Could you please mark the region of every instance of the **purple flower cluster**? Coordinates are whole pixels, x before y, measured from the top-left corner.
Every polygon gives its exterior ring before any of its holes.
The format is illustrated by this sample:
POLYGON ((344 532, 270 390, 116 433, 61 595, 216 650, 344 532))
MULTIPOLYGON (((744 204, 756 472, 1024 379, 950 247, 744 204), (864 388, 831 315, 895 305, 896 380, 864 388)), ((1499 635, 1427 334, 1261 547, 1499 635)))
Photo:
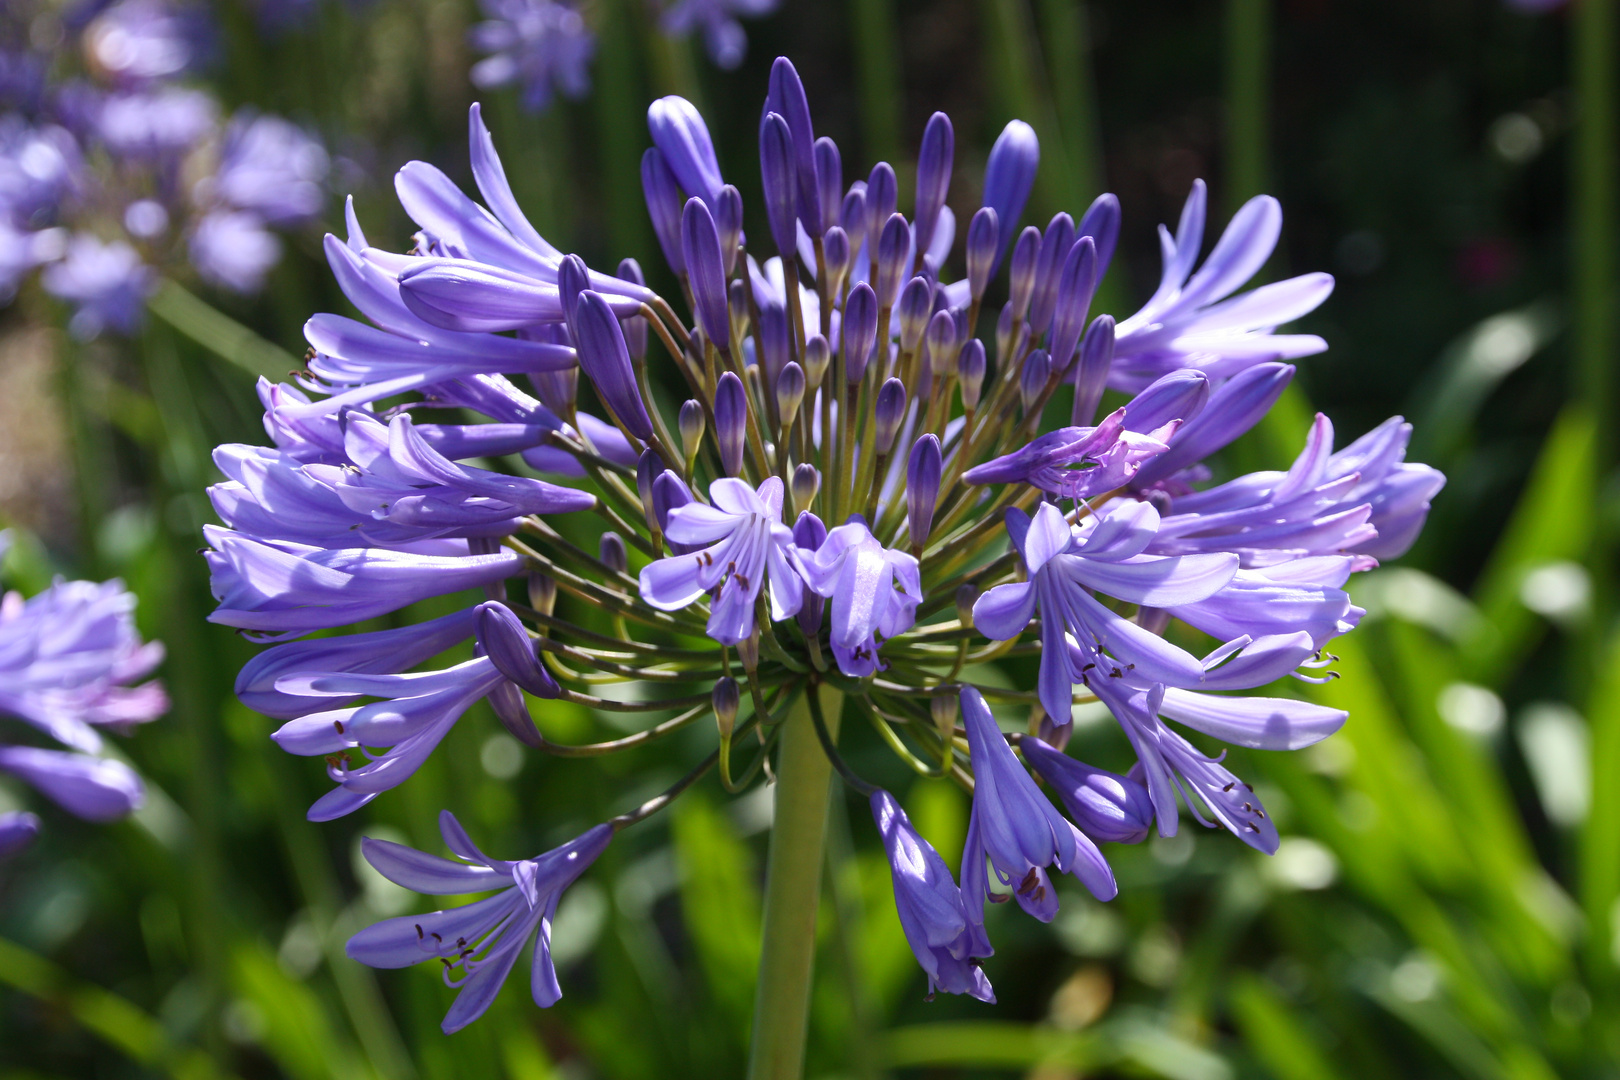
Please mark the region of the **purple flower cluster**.
MULTIPOLYGON (((145 795, 140 780, 124 762, 102 755, 102 731, 126 732, 167 712, 168 700, 160 682, 141 682, 164 658, 161 644, 142 642, 133 622, 134 597, 118 582, 58 581, 45 591, 25 600, 18 592, 6 593, 0 604, 0 713, 66 750, 0 739, 0 771, 24 780, 71 814, 96 822, 119 819, 140 806, 145 795)), ((35 815, 20 812, 0 815, 0 859, 26 845, 40 826, 35 815)))
MULTIPOLYGON (((1332 279, 1316 274, 1238 292, 1271 255, 1282 223, 1276 202, 1263 196, 1242 208, 1200 266, 1206 192, 1194 186, 1154 297, 1123 321, 1090 310, 1119 235, 1119 202, 1104 194, 1082 216, 1019 229, 1040 153, 1032 129, 1014 121, 994 144, 961 246, 953 208, 954 131, 943 113, 929 118, 920 145, 913 216, 899 214, 896 169, 884 162, 846 186, 838 146, 817 134, 798 72, 779 58, 760 117, 760 165, 768 230, 745 238, 742 195, 723 175, 702 115, 680 97, 653 103, 641 177, 656 237, 691 309, 683 320, 628 259, 606 274, 548 243, 519 208, 476 105, 468 124, 476 202, 433 166, 411 161, 395 178, 401 204, 420 229, 408 255, 372 247, 355 223, 325 246, 334 275, 366 322, 323 313, 305 324, 310 358, 298 386, 260 386, 271 447, 222 446, 208 554, 221 623, 275 644, 244 669, 236 689, 247 704, 284 723, 273 738, 289 752, 324 757, 335 788, 309 811, 318 820, 348 813, 407 779, 476 700, 485 699, 517 738, 555 751, 530 720, 525 694, 665 717, 592 753, 656 738, 713 711, 720 745, 677 789, 611 825, 640 821, 715 764, 729 790, 731 740, 756 724, 768 756, 784 724, 817 722, 826 754, 870 804, 888 853, 902 926, 933 988, 990 999, 985 904, 1008 898, 1042 921, 1057 912, 1054 868, 1108 900, 1118 888, 1100 845, 1176 833, 1181 809, 1269 853, 1279 836, 1255 791, 1181 732, 1263 750, 1305 747, 1338 729, 1345 713, 1258 690, 1284 677, 1327 679, 1328 644, 1359 621, 1347 578, 1409 548, 1444 477, 1404 458, 1409 429, 1398 417, 1337 452, 1328 420, 1317 418, 1293 467, 1210 484, 1211 458, 1263 418, 1320 339, 1279 329, 1325 299, 1332 279), (849 771, 811 702, 832 689, 868 716, 911 768, 970 786, 974 803, 959 885, 890 795, 849 771), (1102 701, 1138 757, 1126 776, 1092 767, 1065 753, 1074 703, 1102 701), (965 679, 1027 634, 1040 662, 1036 686, 1007 693, 965 679), (450 614, 403 627, 294 641, 471 589, 450 614), (547 518, 587 512, 606 525, 595 553, 578 548, 547 518), (1002 734, 991 700, 1033 704, 1038 737, 1002 734), (656 347, 691 397, 666 409, 649 372, 656 347), (471 657, 432 671, 412 668, 470 641, 471 657), (1056 397, 1070 423, 1043 431, 1041 418, 1056 397), (593 695, 616 681, 634 691, 611 700, 593 695), (446 407, 484 421, 441 423, 446 407), (986 308, 1005 267, 1005 300, 986 308)), ((440 957, 464 987, 446 1029, 475 1019, 525 943, 536 936, 535 1001, 555 1001, 548 926, 557 895, 607 842, 603 826, 534 861, 502 864, 480 855, 447 817, 445 841, 469 866, 375 845, 366 854, 390 878, 425 892, 505 891, 455 912, 383 924, 355 938, 350 954, 381 967, 440 957)))
POLYGON ((28 273, 43 266, 42 287, 74 309, 69 328, 80 338, 135 332, 162 274, 190 270, 210 285, 240 293, 257 292, 282 253, 275 229, 299 228, 317 217, 325 202, 326 155, 318 140, 288 121, 243 111, 223 124, 219 104, 210 93, 181 83, 210 53, 211 31, 200 10, 171 0, 116 0, 47 53, 23 53, 6 59, 21 71, 56 72, 61 77, 0 97, 9 107, 0 116, 0 289, 0 303, 9 300, 28 273), (76 59, 83 63, 81 76, 67 75, 76 59))

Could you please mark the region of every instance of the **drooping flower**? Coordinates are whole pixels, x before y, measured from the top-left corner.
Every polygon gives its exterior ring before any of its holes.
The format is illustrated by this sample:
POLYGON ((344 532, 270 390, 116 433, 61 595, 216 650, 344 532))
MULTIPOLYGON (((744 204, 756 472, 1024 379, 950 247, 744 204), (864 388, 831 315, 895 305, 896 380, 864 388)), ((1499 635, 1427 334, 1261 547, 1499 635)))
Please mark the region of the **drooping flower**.
POLYGON ((772 621, 780 621, 798 612, 803 599, 799 575, 790 561, 793 533, 781 520, 783 485, 778 477, 770 477, 756 489, 735 478, 719 478, 710 487, 711 506, 691 502, 670 510, 664 529, 667 539, 690 547, 707 546, 652 562, 640 572, 641 596, 649 603, 662 610, 679 610, 705 595, 711 596, 708 633, 715 641, 732 646, 753 636, 755 625, 755 601, 769 573, 772 621))
POLYGON ((892 795, 879 788, 870 797, 870 806, 889 861, 897 912, 906 938, 929 980, 930 997, 936 990, 966 995, 994 1004, 995 996, 987 977, 975 962, 989 953, 975 953, 962 895, 942 857, 917 831, 892 795))
POLYGON ((452 895, 501 890, 484 900, 424 915, 395 917, 376 924, 350 937, 345 949, 348 957, 375 968, 401 968, 432 959, 444 962, 446 984, 459 991, 441 1026, 446 1035, 461 1029, 486 1012, 524 948, 534 941, 530 992, 537 1006, 548 1007, 562 997, 551 955, 552 923, 561 894, 597 859, 613 836, 612 826, 599 824, 568 843, 532 859, 515 862, 491 859, 475 846, 449 810, 440 812, 443 840, 460 862, 370 837, 362 841, 363 856, 382 876, 399 885, 427 895, 452 895))

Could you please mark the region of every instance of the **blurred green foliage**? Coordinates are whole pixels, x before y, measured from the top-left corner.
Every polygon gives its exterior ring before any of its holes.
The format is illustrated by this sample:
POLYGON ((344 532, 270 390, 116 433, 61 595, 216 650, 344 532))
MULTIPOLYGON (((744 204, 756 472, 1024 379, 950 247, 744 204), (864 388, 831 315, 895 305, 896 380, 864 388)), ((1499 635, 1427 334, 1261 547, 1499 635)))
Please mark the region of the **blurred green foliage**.
MULTIPOLYGON (((1398 410, 1420 424, 1412 455, 1451 475, 1419 549, 1353 585, 1368 618, 1338 646, 1340 680, 1298 690, 1352 712, 1344 733, 1304 754, 1237 753, 1286 837, 1272 860, 1204 830, 1111 851, 1122 894, 1105 906, 1069 887, 1053 927, 991 909, 997 1007, 945 998, 929 1002, 891 906, 887 868, 860 800, 834 803, 808 1069, 813 1077, 1150 1075, 1188 1080, 1429 1077, 1505 1080, 1620 1076, 1620 658, 1609 579, 1620 501, 1611 452, 1614 403, 1572 382, 1571 334, 1615 295, 1602 258, 1573 262, 1571 241, 1614 194, 1588 186, 1570 203, 1572 126, 1613 111, 1576 111, 1576 77, 1613 60, 1612 39, 1568 55, 1578 13, 1527 18, 1489 0, 1156 0, 794 0, 750 29, 749 60, 727 75, 654 32, 640 0, 593 0, 601 41, 592 97, 535 118, 498 93, 485 106, 520 198, 546 236, 601 266, 631 253, 664 285, 636 178, 647 100, 679 91, 705 108, 728 173, 758 215, 753 130, 770 57, 792 55, 851 176, 890 154, 904 179, 927 113, 942 107, 958 122, 957 216, 972 210, 990 138, 1015 113, 1040 131, 1044 160, 1032 216, 1083 206, 1104 183, 1122 196, 1127 228, 1106 299, 1121 314, 1147 294, 1158 271, 1154 225, 1173 220, 1191 179, 1203 174, 1228 208, 1261 187, 1282 197, 1288 222, 1273 272, 1328 268, 1339 290, 1309 324, 1333 349, 1303 363, 1292 407, 1230 452, 1227 469, 1279 466, 1296 452, 1311 405, 1332 415, 1345 441, 1398 410)), ((437 1027, 450 994, 430 968, 376 974, 342 958, 343 940, 368 921, 428 903, 385 882, 356 857, 361 834, 437 849, 436 812, 452 805, 487 851, 516 855, 540 850, 662 788, 709 737, 691 729, 670 750, 582 760, 534 760, 480 707, 408 785, 351 818, 317 828, 302 811, 327 786, 318 766, 274 750, 270 722, 235 703, 230 682, 252 648, 204 620, 211 603, 197 546, 215 443, 261 440, 251 377, 297 366, 303 317, 345 307, 308 235, 253 302, 165 287, 138 342, 75 346, 52 336, 76 506, 7 556, 6 583, 31 593, 56 573, 124 577, 140 596, 142 631, 167 642, 174 713, 120 747, 152 782, 151 804, 131 822, 97 829, 47 811, 47 836, 0 873, 0 1078, 621 1078, 738 1075, 747 1051, 769 799, 699 787, 665 821, 624 834, 562 905, 554 935, 565 998, 541 1013, 516 978, 482 1022, 449 1039, 437 1027)), ((225 54, 208 76, 225 98, 306 120, 326 134, 366 230, 383 246, 409 246, 388 176, 413 155, 464 175, 468 0, 380 0, 355 8, 325 3, 313 28, 267 38, 241 2, 217 0, 225 54)), ((903 796, 912 818, 954 865, 968 808, 954 787, 917 782, 903 796)), ((541 724, 565 742, 612 736, 614 717, 548 703, 541 724)), ((903 792, 909 780, 858 723, 845 740, 853 765, 903 792)), ((1081 756, 1118 768, 1124 741, 1102 722, 1076 731, 1081 756)), ((0 318, 7 343, 58 314, 31 294, 0 318)))

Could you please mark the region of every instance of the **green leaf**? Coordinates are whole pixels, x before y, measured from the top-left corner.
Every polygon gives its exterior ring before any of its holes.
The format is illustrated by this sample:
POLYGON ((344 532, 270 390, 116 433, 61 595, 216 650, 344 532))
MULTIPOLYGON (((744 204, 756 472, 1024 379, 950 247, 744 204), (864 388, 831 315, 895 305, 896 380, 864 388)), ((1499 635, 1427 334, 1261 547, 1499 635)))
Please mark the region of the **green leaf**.
POLYGON ((249 374, 277 381, 284 380, 289 372, 303 367, 303 362, 292 354, 266 340, 171 280, 165 279, 148 301, 148 310, 182 334, 249 374))
POLYGON ((294 980, 282 971, 274 956, 260 944, 239 944, 232 956, 232 983, 234 992, 254 1009, 265 1028, 258 1044, 293 1080, 356 1080, 377 1075, 361 1057, 345 1034, 332 1023, 332 1012, 310 986, 294 980))
POLYGON ((1305 1018, 1297 1013, 1264 979, 1250 972, 1239 972, 1232 980, 1230 1003, 1234 1017, 1246 1043, 1276 1080, 1336 1080, 1340 1076, 1305 1018))
POLYGON ((1620 784, 1615 783, 1620 774, 1620 633, 1611 639, 1599 669, 1601 673, 1587 706, 1591 735, 1592 799, 1589 814, 1580 838, 1580 897, 1587 919, 1589 970, 1604 983, 1614 984, 1616 971, 1614 917, 1620 896, 1620 784))
POLYGON ((760 952, 761 906, 756 859, 725 816, 698 792, 692 791, 677 804, 672 830, 681 877, 680 895, 685 925, 714 1000, 742 1047, 746 1042, 760 952))

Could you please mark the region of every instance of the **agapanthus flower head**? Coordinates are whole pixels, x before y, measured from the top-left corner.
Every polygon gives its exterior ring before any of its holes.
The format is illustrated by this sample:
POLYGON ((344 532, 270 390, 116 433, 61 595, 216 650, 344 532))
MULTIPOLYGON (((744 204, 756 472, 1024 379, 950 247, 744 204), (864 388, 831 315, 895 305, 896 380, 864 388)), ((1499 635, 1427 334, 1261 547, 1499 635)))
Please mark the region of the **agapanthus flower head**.
POLYGON ((537 112, 548 108, 556 92, 577 100, 590 90, 589 65, 596 49, 596 40, 577 5, 563 0, 479 0, 486 19, 469 30, 469 41, 476 50, 490 54, 473 66, 470 75, 475 87, 492 88, 517 84, 526 107, 537 112))
POLYGON ((282 226, 307 222, 319 214, 325 202, 324 184, 330 162, 322 144, 297 125, 279 117, 244 111, 234 116, 224 132, 218 167, 211 177, 200 183, 196 196, 200 202, 219 201, 234 208, 256 214, 267 224, 282 226))
POLYGON ((177 78, 199 64, 209 52, 211 28, 201 9, 182 6, 169 0, 117 0, 94 18, 83 30, 84 57, 92 72, 115 85, 137 87, 177 78))
MULTIPOLYGON (((626 261, 610 275, 547 242, 522 213, 475 105, 468 124, 476 203, 436 167, 412 161, 395 176, 400 203, 419 229, 409 254, 374 247, 349 211, 347 238, 325 241, 332 272, 366 322, 320 313, 304 328, 312 350, 296 387, 260 385, 272 447, 221 447, 209 554, 220 622, 279 643, 242 671, 241 699, 283 723, 275 739, 292 752, 325 756, 335 788, 310 811, 318 819, 346 814, 409 777, 473 703, 485 699, 514 736, 543 751, 596 754, 653 741, 712 711, 717 747, 673 788, 611 826, 642 820, 716 766, 728 791, 751 782, 732 768, 735 742, 757 724, 766 757, 806 750, 772 734, 806 721, 850 788, 868 797, 889 858, 901 926, 932 988, 990 999, 984 904, 1009 897, 1042 920, 1055 915, 1054 867, 1106 900, 1117 886, 1098 844, 1175 833, 1181 808, 1269 852, 1279 837, 1257 795, 1193 738, 1274 751, 1308 746, 1345 722, 1343 711, 1253 692, 1281 678, 1332 678, 1325 646, 1359 622, 1346 580, 1409 545, 1442 478, 1403 460, 1407 430, 1397 419, 1336 454, 1325 418, 1292 468, 1209 485, 1209 459, 1262 419, 1320 339, 1276 332, 1324 298, 1331 279, 1313 274, 1233 296, 1274 250, 1282 220, 1274 199, 1251 200, 1198 268, 1206 195, 1195 187, 1153 300, 1129 320, 1092 310, 1120 234, 1120 203, 1109 194, 1029 228, 1022 219, 1040 156, 1034 129, 1015 120, 995 142, 960 260, 947 195, 956 161, 951 121, 935 113, 921 132, 914 215, 902 213, 894 165, 854 163, 813 126, 810 91, 785 57, 774 62, 758 128, 761 184, 727 181, 700 111, 679 96, 653 102, 640 174, 654 233, 686 300, 684 315, 626 261), (819 703, 834 690, 871 719, 914 768, 971 782, 974 798, 959 887, 893 798, 848 767, 819 703), (986 700, 1030 693, 978 685, 977 664, 1026 634, 1039 640, 1039 737, 1002 733, 986 700), (584 748, 557 747, 533 725, 524 694, 620 713, 663 714, 640 731, 584 748), (1122 776, 1066 755, 1073 705, 1094 700, 1113 713, 1138 762, 1122 776), (291 642, 466 589, 482 600, 418 624, 291 642), (1075 386, 1070 426, 1046 430, 1042 420, 1066 383, 1075 386), (577 510, 599 520, 585 543, 550 519, 577 510), (1004 262, 1009 300, 998 312, 980 311, 1004 262), (472 658, 416 668, 471 638, 472 658), (1196 655, 1172 620, 1216 639, 1196 655), (512 473, 498 459, 513 453, 550 480, 512 473), (763 221, 770 236, 744 244, 743 220, 763 221), (1130 399, 1097 418, 1106 389, 1130 399), (1069 815, 1040 791, 1033 767, 1069 815)), ((465 865, 368 843, 367 856, 397 882, 436 892, 506 890, 464 909, 381 924, 351 942, 351 956, 386 967, 438 956, 466 981, 447 1028, 478 1016, 532 933, 545 938, 554 898, 611 834, 606 825, 535 861, 498 864, 446 829, 465 865)), ((691 3, 672 8, 697 24, 736 5, 691 3)), ((555 1001, 555 977, 542 960, 536 1000, 555 1001)))
POLYGON ((368 838, 362 841, 363 856, 385 878, 405 888, 430 895, 453 895, 500 890, 484 900, 424 915, 399 916, 376 924, 350 937, 344 951, 353 959, 375 968, 399 968, 430 960, 443 962, 445 983, 459 991, 441 1026, 446 1034, 460 1030, 486 1012, 520 955, 533 942, 530 983, 533 1001, 544 1009, 562 997, 551 955, 552 924, 561 894, 597 859, 614 835, 611 825, 598 825, 568 843, 531 859, 514 862, 492 859, 477 849, 450 811, 442 811, 439 822, 445 843, 461 862, 429 854, 387 841, 368 838))

